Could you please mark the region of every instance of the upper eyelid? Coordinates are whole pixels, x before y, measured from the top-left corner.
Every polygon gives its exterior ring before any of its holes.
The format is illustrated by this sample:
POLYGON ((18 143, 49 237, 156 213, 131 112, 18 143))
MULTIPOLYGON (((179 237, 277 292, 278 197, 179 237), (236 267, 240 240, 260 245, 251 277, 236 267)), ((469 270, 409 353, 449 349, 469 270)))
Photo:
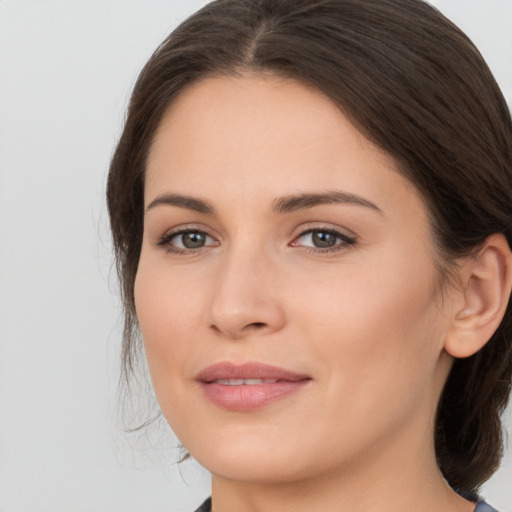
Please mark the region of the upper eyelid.
POLYGON ((158 237, 154 243, 157 248, 166 248, 166 252, 178 254, 194 254, 204 249, 214 247, 220 245, 217 239, 210 235, 206 231, 192 228, 183 228, 181 229, 171 230, 158 237), (195 248, 183 248, 171 243, 175 238, 188 233, 202 233, 208 238, 209 238, 215 242, 212 244, 205 243, 205 245, 195 248))
POLYGON ((294 232, 293 238, 296 238, 308 233, 315 231, 325 231, 333 233, 337 233, 341 236, 356 240, 358 237, 354 232, 346 228, 328 223, 318 222, 311 222, 303 224, 298 228, 294 232))
POLYGON ((294 237, 291 243, 293 244, 296 241, 302 238, 315 232, 321 232, 328 233, 335 236, 340 239, 341 243, 345 243, 354 244, 358 241, 355 236, 346 234, 338 230, 326 228, 310 228, 300 233, 294 237))
POLYGON ((341 235, 349 236, 343 232, 344 231, 339 228, 335 228, 326 226, 319 226, 317 227, 309 227, 304 229, 304 228, 300 231, 299 231, 298 235, 305 234, 317 231, 320 232, 325 231, 323 232, 337 233, 341 235))
MULTIPOLYGON (((346 238, 357 241, 358 237, 353 231, 327 222, 315 221, 302 224, 293 230, 290 236, 291 242, 305 235, 315 231, 324 231, 340 235, 342 238, 346 238)), ((162 235, 157 235, 156 240, 157 244, 165 238, 169 240, 173 237, 184 233, 195 232, 203 233, 220 243, 222 242, 223 238, 217 231, 206 226, 200 223, 191 223, 178 225, 165 231, 162 235)))
POLYGON ((212 237, 213 238, 218 238, 218 236, 214 230, 201 224, 191 223, 189 224, 180 224, 174 227, 169 228, 164 231, 163 234, 157 237, 160 238, 166 236, 178 235, 178 234, 190 232, 200 232, 212 237))
POLYGON ((165 246, 166 245, 170 245, 171 240, 175 237, 188 233, 201 233, 214 240, 218 243, 218 238, 203 227, 200 228, 193 225, 181 225, 167 230, 162 234, 156 236, 153 242, 157 247, 165 246))

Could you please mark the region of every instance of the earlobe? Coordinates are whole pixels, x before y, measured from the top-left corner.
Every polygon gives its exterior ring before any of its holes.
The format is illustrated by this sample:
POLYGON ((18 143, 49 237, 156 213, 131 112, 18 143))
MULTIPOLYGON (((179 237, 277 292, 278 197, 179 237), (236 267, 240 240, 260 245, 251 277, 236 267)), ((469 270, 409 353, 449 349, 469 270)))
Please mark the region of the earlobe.
POLYGON ((473 355, 485 345, 497 329, 504 316, 511 293, 512 283, 512 254, 504 236, 499 233, 488 238, 483 246, 474 257, 468 258, 460 272, 462 300, 457 307, 453 317, 451 328, 446 338, 444 348, 452 357, 463 358, 473 355))

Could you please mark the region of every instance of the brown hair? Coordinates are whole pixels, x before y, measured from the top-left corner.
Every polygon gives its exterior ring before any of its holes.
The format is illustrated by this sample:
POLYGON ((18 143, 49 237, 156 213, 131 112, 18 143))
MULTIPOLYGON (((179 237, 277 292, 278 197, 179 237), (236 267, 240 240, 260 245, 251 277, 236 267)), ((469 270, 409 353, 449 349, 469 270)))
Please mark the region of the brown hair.
MULTIPOLYGON (((130 102, 125 127, 112 160, 108 181, 107 199, 125 310, 123 360, 126 373, 132 371, 138 331, 133 294, 143 231, 143 198, 145 162, 155 132, 167 107, 184 88, 206 76, 252 72, 271 72, 312 85, 332 99, 366 137, 389 153, 399 164, 400 172, 414 184, 427 204, 442 268, 447 271, 454 257, 469 254, 491 234, 503 233, 512 244, 512 124, 507 105, 483 58, 467 37, 433 7, 420 0, 214 0, 183 23, 159 46, 140 74, 130 102)), ((512 361, 512 312, 509 304, 503 323, 483 349, 471 358, 456 360, 440 400, 435 433, 437 459, 447 481, 460 492, 471 495, 497 469, 502 453, 501 413, 507 402, 511 385, 512 361)))

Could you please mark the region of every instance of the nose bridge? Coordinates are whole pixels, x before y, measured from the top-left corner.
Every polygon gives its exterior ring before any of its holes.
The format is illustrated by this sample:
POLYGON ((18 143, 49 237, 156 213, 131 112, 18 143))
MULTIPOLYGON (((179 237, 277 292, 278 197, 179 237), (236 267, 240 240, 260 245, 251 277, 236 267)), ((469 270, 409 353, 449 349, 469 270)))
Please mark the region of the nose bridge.
POLYGON ((222 257, 218 267, 218 272, 210 307, 211 327, 231 338, 239 338, 249 333, 257 331, 266 333, 278 330, 284 325, 284 313, 280 300, 277 263, 269 252, 255 244, 253 240, 240 240, 229 248, 222 257))

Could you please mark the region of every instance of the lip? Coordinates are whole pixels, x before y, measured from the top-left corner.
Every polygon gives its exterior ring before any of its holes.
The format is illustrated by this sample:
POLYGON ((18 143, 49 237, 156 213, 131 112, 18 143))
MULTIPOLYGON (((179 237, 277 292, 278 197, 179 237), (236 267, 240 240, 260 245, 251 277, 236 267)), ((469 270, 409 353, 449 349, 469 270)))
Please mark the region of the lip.
POLYGON ((232 411, 248 411, 261 408, 269 404, 294 394, 304 388, 312 379, 308 375, 294 372, 280 367, 256 362, 252 362, 240 365, 225 361, 208 366, 199 372, 196 377, 206 398, 219 407, 232 411), (254 382, 255 379, 265 381, 261 383, 240 384, 236 381, 250 380, 254 382), (228 385, 226 381, 233 382, 228 385))

